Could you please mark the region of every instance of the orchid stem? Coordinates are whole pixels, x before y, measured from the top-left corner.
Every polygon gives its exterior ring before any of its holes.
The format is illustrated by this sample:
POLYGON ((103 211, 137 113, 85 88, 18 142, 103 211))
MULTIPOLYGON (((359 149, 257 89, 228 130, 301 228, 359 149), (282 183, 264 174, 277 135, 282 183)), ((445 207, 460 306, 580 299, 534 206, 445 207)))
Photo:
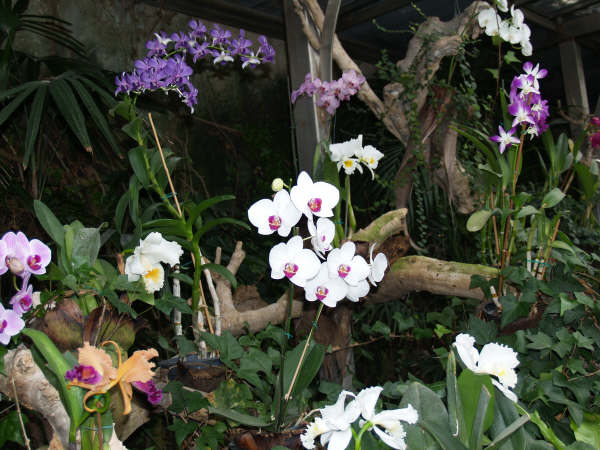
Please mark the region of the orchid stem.
POLYGON ((345 210, 344 233, 344 238, 347 238, 348 234, 348 230, 349 214, 351 197, 350 196, 350 176, 346 173, 345 183, 346 201, 345 210))
POLYGON ((363 434, 372 426, 372 422, 367 421, 362 427, 360 431, 356 437, 355 438, 355 450, 361 450, 361 442, 363 434))

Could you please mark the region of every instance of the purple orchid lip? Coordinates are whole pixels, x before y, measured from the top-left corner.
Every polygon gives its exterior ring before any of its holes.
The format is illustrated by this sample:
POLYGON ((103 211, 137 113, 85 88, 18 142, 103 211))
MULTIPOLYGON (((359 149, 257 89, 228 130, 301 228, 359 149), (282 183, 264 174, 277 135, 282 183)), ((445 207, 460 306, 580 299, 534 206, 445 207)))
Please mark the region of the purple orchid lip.
POLYGON ((321 301, 326 298, 327 294, 328 294, 328 290, 327 288, 323 286, 319 286, 316 290, 316 297, 321 301))
POLYGON ((78 365, 76 365, 70 370, 65 373, 65 379, 68 381, 75 381, 88 384, 95 384, 102 380, 102 376, 98 372, 93 366, 78 365))
POLYGON ((33 270, 40 270, 42 266, 40 263, 41 263, 41 256, 39 255, 32 255, 27 258, 27 263, 29 267, 33 270))
POLYGON ((2 322, 0 322, 0 333, 2 333, 5 329, 7 326, 8 325, 7 320, 2 320, 2 322))
POLYGON ((308 205, 309 209, 313 212, 319 212, 321 209, 322 203, 322 199, 320 198, 313 198, 308 201, 308 205))
POLYGON ((341 264, 338 268, 338 273, 341 278, 345 278, 349 273, 351 271, 351 267, 349 265, 345 264, 341 264))
POLYGON ((298 265, 294 263, 287 263, 284 267, 284 273, 287 278, 291 278, 295 275, 298 270, 298 265))
POLYGON ((280 217, 276 215, 271 215, 268 219, 269 226, 271 230, 276 230, 280 228, 282 223, 282 221, 280 217))

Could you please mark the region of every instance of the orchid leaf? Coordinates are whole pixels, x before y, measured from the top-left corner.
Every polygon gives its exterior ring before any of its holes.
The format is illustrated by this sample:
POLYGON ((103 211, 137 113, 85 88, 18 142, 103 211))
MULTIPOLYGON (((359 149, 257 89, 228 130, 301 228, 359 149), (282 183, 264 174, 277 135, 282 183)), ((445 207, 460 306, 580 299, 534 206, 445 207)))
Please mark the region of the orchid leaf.
POLYGON ((42 85, 37 91, 34 97, 31 108, 29 120, 27 122, 27 128, 25 142, 25 147, 23 157, 23 168, 27 168, 37 137, 38 133, 47 92, 47 85, 42 85))
POLYGON ((208 270, 213 271, 217 273, 227 279, 232 285, 233 289, 237 289, 237 281, 234 275, 225 266, 218 264, 211 263, 207 263, 200 266, 200 270, 208 270))
POLYGON ((35 213, 38 220, 44 229, 59 247, 63 247, 65 244, 64 236, 65 231, 61 223, 47 206, 39 200, 34 200, 33 204, 35 213))
POLYGON ((188 223, 193 225, 198 217, 207 209, 221 202, 235 199, 235 195, 222 195, 210 198, 203 201, 194 206, 189 213, 188 223))
POLYGON ((470 439, 469 442, 469 448, 475 450, 481 449, 483 441, 483 437, 486 415, 491 398, 491 393, 483 383, 480 388, 480 392, 476 410, 472 426, 470 439))

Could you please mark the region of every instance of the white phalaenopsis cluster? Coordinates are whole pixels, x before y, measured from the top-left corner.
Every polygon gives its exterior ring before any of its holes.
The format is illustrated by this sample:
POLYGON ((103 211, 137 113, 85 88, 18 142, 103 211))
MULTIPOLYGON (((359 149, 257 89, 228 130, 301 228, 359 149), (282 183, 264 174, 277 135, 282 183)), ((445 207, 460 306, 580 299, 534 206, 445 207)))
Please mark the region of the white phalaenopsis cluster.
POLYGON ((477 374, 488 374, 497 377, 497 380, 492 378, 492 383, 512 401, 517 402, 517 397, 510 389, 515 387, 517 383, 517 375, 515 369, 519 364, 517 357, 517 353, 511 348, 507 346, 495 343, 489 343, 483 346, 481 353, 474 347, 475 339, 468 334, 460 334, 456 336, 454 344, 460 357, 466 368, 477 374))
POLYGON ((410 404, 404 408, 392 410, 385 410, 375 414, 376 405, 383 388, 378 386, 364 389, 356 395, 346 391, 341 392, 335 404, 319 409, 321 417, 317 417, 313 423, 309 425, 300 438, 305 449, 315 449, 315 439, 320 436, 321 445, 327 445, 327 450, 341 450, 346 449, 352 437, 352 424, 361 416, 359 424, 361 428, 366 425, 375 432, 384 443, 394 449, 403 450, 407 448, 405 441, 406 433, 401 422, 415 424, 418 420, 418 411, 410 404), (352 401, 346 405, 347 397, 353 397, 352 401))
POLYGON ((488 36, 499 36, 502 40, 521 47, 521 51, 524 56, 532 56, 532 46, 530 41, 531 31, 529 27, 524 21, 524 16, 523 12, 512 5, 510 9, 510 18, 503 19, 498 13, 498 11, 506 13, 509 11, 507 0, 495 0, 496 8, 491 7, 480 11, 478 17, 478 21, 480 26, 488 36))
POLYGON ((328 218, 334 216, 334 209, 339 201, 339 190, 334 186, 325 182, 314 182, 306 172, 301 172, 298 177, 297 184, 289 190, 279 190, 272 199, 262 199, 252 205, 247 212, 251 223, 258 228, 260 234, 268 235, 276 232, 283 237, 287 237, 303 215, 307 217, 307 225, 313 250, 304 248, 304 240, 299 236, 294 236, 285 243, 279 243, 272 248, 269 254, 269 262, 271 269, 271 277, 275 279, 287 278, 294 284, 304 288, 306 299, 310 301, 318 300, 330 307, 335 307, 337 302, 345 298, 355 302, 369 293, 368 280, 374 285, 382 280, 388 263, 384 254, 380 253, 373 260, 373 245, 370 250, 370 264, 361 256, 355 254, 356 248, 353 242, 345 242, 340 249, 332 247, 336 231, 335 224, 328 218))
POLYGON ((134 254, 126 259, 125 266, 125 272, 130 282, 136 281, 142 276, 145 288, 148 293, 152 293, 161 289, 164 283, 164 270, 161 263, 167 263, 172 267, 178 263, 183 251, 181 247, 178 243, 165 240, 159 232, 151 232, 145 239, 141 240, 139 245, 134 249, 134 254))
POLYGON ((376 169, 379 161, 384 155, 384 154, 371 145, 362 146, 362 135, 359 135, 358 137, 342 143, 332 144, 329 146, 331 160, 337 164, 338 171, 343 168, 347 175, 353 174, 357 168, 360 173, 363 171, 361 163, 365 165, 370 171, 374 179, 374 169, 376 169))

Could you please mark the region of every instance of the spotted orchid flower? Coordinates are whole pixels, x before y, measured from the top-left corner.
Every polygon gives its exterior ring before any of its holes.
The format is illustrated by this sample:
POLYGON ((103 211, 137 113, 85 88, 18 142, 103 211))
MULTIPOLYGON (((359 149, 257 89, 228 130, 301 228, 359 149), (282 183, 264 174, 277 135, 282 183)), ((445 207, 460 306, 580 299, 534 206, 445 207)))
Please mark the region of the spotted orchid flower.
POLYGON ((311 243, 315 252, 322 258, 324 258, 324 254, 332 249, 332 245, 331 244, 335 235, 335 224, 330 220, 326 218, 319 218, 316 223, 316 226, 310 219, 307 224, 309 232, 311 236, 311 243))
POLYGON ((335 307, 337 303, 347 295, 348 289, 348 285, 338 277, 330 277, 326 262, 323 262, 316 277, 309 280, 304 287, 306 300, 310 301, 314 301, 318 300, 327 306, 331 307, 335 307))
POLYGON ((178 243, 165 240, 159 232, 152 232, 144 239, 140 241, 140 245, 135 248, 132 256, 128 257, 125 263, 125 272, 130 282, 134 282, 142 278, 147 292, 152 293, 161 289, 164 283, 164 270, 160 262, 168 264, 172 267, 178 263, 183 251, 181 247, 178 243))
POLYGON ((517 383, 517 375, 515 369, 519 364, 517 357, 517 353, 511 348, 507 346, 495 343, 489 343, 484 345, 480 353, 474 346, 475 340, 472 336, 466 334, 460 334, 456 336, 454 344, 460 357, 466 368, 477 374, 488 374, 497 377, 497 380, 492 378, 492 383, 511 400, 516 402, 518 397, 509 389, 514 387, 517 383))
POLYGON ((16 335, 24 328, 25 324, 23 320, 18 313, 10 309, 5 309, 1 303, 0 306, 0 343, 4 345, 8 344, 12 336, 16 335))
POLYGON ((279 243, 272 248, 269 254, 269 262, 271 269, 271 277, 274 279, 281 279, 285 277, 297 286, 304 287, 307 281, 315 276, 319 272, 320 262, 315 253, 311 250, 303 248, 303 239, 299 236, 294 236, 286 243, 279 243))
POLYGON ((385 410, 375 414, 375 408, 379 397, 384 388, 377 386, 364 389, 356 395, 356 401, 360 408, 362 417, 365 421, 361 420, 361 427, 367 422, 372 423, 372 429, 384 443, 394 449, 403 450, 408 449, 405 441, 406 433, 401 422, 405 422, 411 424, 415 424, 418 420, 418 411, 410 404, 404 408, 392 410, 385 410))
POLYGON ((146 383, 152 380, 154 364, 149 360, 158 356, 158 352, 153 348, 146 350, 139 350, 133 353, 127 360, 123 361, 119 345, 112 341, 106 341, 101 343, 101 347, 109 344, 113 346, 117 355, 118 366, 115 368, 109 355, 101 348, 91 346, 88 342, 84 342, 84 346, 78 349, 78 364, 72 369, 65 373, 65 379, 69 381, 68 386, 78 386, 88 390, 84 397, 83 405, 86 412, 95 412, 87 404, 87 400, 96 395, 106 393, 115 386, 119 385, 123 400, 123 414, 127 416, 131 411, 132 383, 146 383))
POLYGON ((295 206, 299 210, 311 221, 313 216, 321 217, 330 217, 334 215, 333 209, 337 204, 339 200, 339 190, 334 186, 325 182, 313 182, 311 177, 304 171, 299 174, 296 185, 292 187, 290 194, 291 199, 295 206))
POLYGON ((373 260, 373 251, 376 244, 372 244, 369 251, 370 265, 370 272, 368 276, 368 279, 374 287, 375 285, 383 279, 386 270, 388 266, 388 261, 386 255, 383 253, 378 253, 373 260))
POLYGON ((352 438, 352 430, 351 425, 360 416, 360 410, 357 403, 353 400, 347 406, 345 403, 348 396, 354 397, 354 394, 347 391, 342 391, 339 396, 335 404, 319 409, 321 417, 316 418, 314 422, 308 426, 305 432, 300 437, 302 445, 307 449, 315 449, 315 439, 320 436, 321 445, 325 446, 327 443, 327 450, 342 450, 346 449, 352 438))
POLYGON ((280 236, 285 237, 289 235, 291 230, 298 222, 302 214, 294 205, 287 190, 279 190, 275 195, 273 200, 267 199, 260 200, 252 205, 248 211, 248 217, 251 223, 258 228, 258 233, 262 235, 268 235, 277 232, 280 236))
POLYGON ((507 131, 506 132, 500 124, 498 128, 500 134, 490 137, 489 139, 494 142, 499 143, 499 150, 501 154, 504 152, 507 146, 516 145, 520 143, 519 139, 517 137, 513 136, 516 130, 514 127, 507 131))

